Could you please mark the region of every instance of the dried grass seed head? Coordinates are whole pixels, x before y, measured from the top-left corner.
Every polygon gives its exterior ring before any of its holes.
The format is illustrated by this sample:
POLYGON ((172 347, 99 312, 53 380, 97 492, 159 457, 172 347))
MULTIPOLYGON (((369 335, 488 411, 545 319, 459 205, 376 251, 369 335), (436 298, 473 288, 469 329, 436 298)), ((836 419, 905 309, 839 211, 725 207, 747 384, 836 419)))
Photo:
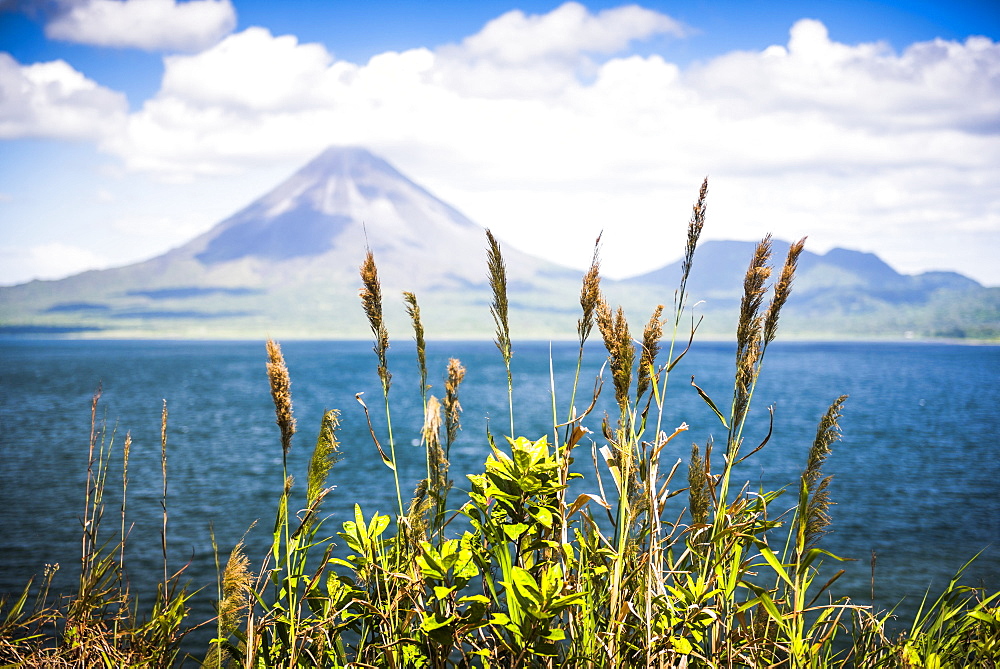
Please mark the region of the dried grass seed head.
POLYGON ((459 360, 455 358, 451 358, 448 363, 445 384, 445 391, 444 406, 447 441, 449 445, 455 441, 460 427, 460 417, 462 408, 458 398, 458 389, 464 378, 466 370, 459 360))
POLYGON ((707 204, 708 179, 706 176, 701 186, 698 198, 693 207, 692 215, 688 225, 685 252, 682 264, 682 286, 685 284, 693 264, 693 257, 704 226, 707 204))
POLYGON ((219 603, 219 611, 220 625, 226 637, 239 628, 242 611, 248 606, 250 594, 254 579, 254 575, 249 568, 249 560, 245 553, 243 539, 232 550, 223 572, 222 585, 222 599, 219 603))
POLYGON ((689 496, 689 509, 691 516, 692 524, 703 524, 707 522, 710 499, 708 487, 709 483, 706 468, 706 460, 702 458, 697 444, 692 444, 692 450, 688 470, 689 496))
POLYGON ((790 294, 799 256, 803 250, 806 238, 802 238, 790 246, 780 277, 774 286, 773 297, 765 315, 764 328, 764 337, 765 343, 769 343, 776 338, 779 315, 790 294))
POLYGON ((765 317, 761 314, 761 307, 771 269, 768 265, 771 252, 771 236, 767 235, 756 247, 744 279, 744 293, 741 304, 737 328, 736 417, 741 416, 749 401, 750 390, 756 374, 756 367, 762 352, 762 329, 765 317))
POLYGON ((411 292, 403 292, 407 312, 410 317, 414 331, 415 343, 421 382, 421 392, 425 392, 427 385, 426 348, 425 333, 421 318, 421 312, 415 294, 411 292))
POLYGON ((648 388, 652 378, 655 373, 654 368, 656 358, 660 349, 660 343, 663 332, 663 325, 661 317, 664 306, 658 305, 644 328, 641 354, 637 377, 637 397, 641 397, 648 388))
POLYGON ((596 239, 591 265, 583 279, 580 296, 580 303, 582 311, 582 316, 578 323, 578 333, 581 346, 586 342, 593 328, 595 311, 601 299, 600 286, 600 267, 599 250, 601 236, 596 239))
POLYGON ((623 415, 627 410, 630 385, 635 352, 624 311, 620 306, 614 314, 608 302, 602 297, 597 308, 597 323, 609 355, 609 363, 615 388, 616 400, 623 415))
POLYGON ((307 476, 307 506, 311 506, 318 499, 326 485, 330 470, 341 458, 339 451, 339 443, 336 437, 336 430, 339 425, 339 410, 327 410, 322 419, 320 433, 308 467, 307 476))
POLYGON ((366 253, 366 257, 360 268, 362 283, 360 294, 364 310, 369 322, 375 341, 374 351, 378 357, 379 362, 378 373, 383 385, 383 391, 387 392, 391 383, 391 375, 388 371, 386 353, 389 346, 389 337, 384 321, 381 287, 373 253, 369 248, 366 253))
POLYGON ((283 453, 287 454, 291 448, 292 438, 296 430, 296 423, 293 415, 290 388, 290 377, 279 344, 271 339, 267 339, 266 344, 268 359, 266 366, 269 379, 272 398, 275 406, 276 423, 280 428, 283 453))
POLYGON ((754 253, 744 278, 744 292, 741 304, 738 328, 738 344, 742 346, 751 339, 759 337, 761 321, 760 309, 766 289, 766 285, 771 273, 771 269, 768 264, 771 254, 771 235, 767 236, 755 246, 754 253))
POLYGON ((511 355, 511 345, 509 323, 509 306, 507 294, 507 281, 506 268, 499 244, 488 228, 486 232, 488 242, 487 257, 489 280, 494 298, 491 308, 491 312, 495 321, 497 338, 496 343, 505 360, 509 362, 511 355))

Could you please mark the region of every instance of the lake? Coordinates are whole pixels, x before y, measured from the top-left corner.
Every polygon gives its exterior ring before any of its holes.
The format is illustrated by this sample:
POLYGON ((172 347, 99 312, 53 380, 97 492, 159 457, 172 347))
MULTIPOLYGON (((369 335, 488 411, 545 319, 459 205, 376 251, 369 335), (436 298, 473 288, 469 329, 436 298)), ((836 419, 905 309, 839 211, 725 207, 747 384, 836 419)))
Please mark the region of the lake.
MULTIPOLYGON (((99 384, 104 388, 99 413, 115 436, 115 458, 109 478, 105 516, 106 536, 113 539, 120 524, 120 446, 129 431, 133 441, 129 472, 128 522, 132 527, 126 566, 133 588, 141 593, 162 569, 160 542, 160 417, 163 399, 168 405, 169 557, 171 569, 186 565, 192 588, 207 588, 194 599, 193 621, 209 618, 216 574, 209 529, 213 528, 223 556, 259 518, 247 541, 253 565, 263 560, 282 479, 280 442, 266 379, 264 342, 116 341, 7 341, 0 342, 0 593, 16 592, 47 563, 60 563, 56 588, 69 593, 75 581, 86 475, 91 397, 99 384)), ((841 422, 843 441, 836 444, 824 470, 832 475, 832 530, 821 546, 841 556, 857 559, 834 590, 870 604, 871 555, 876 552, 876 606, 898 609, 906 625, 927 588, 936 593, 973 554, 986 550, 968 571, 968 583, 1000 588, 1000 346, 960 346, 919 343, 814 343, 778 341, 768 352, 747 435, 748 450, 767 433, 767 406, 774 405, 774 434, 767 446, 737 469, 737 482, 749 481, 752 489, 796 486, 820 417, 838 395, 849 394, 841 422)), ((370 342, 284 342, 299 430, 289 457, 303 495, 306 466, 324 409, 341 409, 343 460, 333 468, 330 483, 337 485, 325 505, 331 535, 359 502, 366 513, 392 513, 396 503, 391 472, 381 464, 355 395, 362 391, 384 444, 384 409, 370 342)), ((477 472, 488 452, 486 430, 502 436, 508 429, 506 377, 500 354, 491 342, 437 342, 428 344, 431 393, 441 395, 447 358, 458 357, 468 370, 459 395, 464 409, 461 438, 452 450, 453 505, 462 503, 467 473, 477 472)), ((686 422, 691 430, 670 445, 670 460, 689 457, 691 443, 725 438, 719 423, 688 382, 691 377, 724 407, 732 396, 733 344, 697 341, 670 378, 664 430, 686 422)), ((517 434, 536 438, 551 431, 550 355, 560 419, 565 417, 576 354, 575 343, 514 342, 515 421, 517 434)), ((418 448, 420 401, 413 344, 401 340, 390 347, 391 409, 405 495, 423 474, 423 450, 418 448)), ((598 339, 589 343, 577 406, 586 405, 605 356, 598 339)), ((597 491, 588 448, 578 453, 577 468, 587 476, 583 485, 597 491)), ((614 395, 608 378, 603 402, 588 425, 600 435, 599 413, 614 395)), ((792 492, 775 503, 783 509, 795 504, 792 492)), ((671 488, 685 487, 683 468, 671 488)))

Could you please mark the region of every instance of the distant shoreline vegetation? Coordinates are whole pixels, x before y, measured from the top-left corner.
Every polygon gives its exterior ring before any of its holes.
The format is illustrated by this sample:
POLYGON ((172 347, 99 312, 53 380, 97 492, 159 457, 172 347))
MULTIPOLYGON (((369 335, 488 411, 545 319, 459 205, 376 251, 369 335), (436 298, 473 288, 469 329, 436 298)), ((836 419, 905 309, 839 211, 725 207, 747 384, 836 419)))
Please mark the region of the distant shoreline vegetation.
MULTIPOLYGON (((136 264, 0 288, 0 336, 26 334, 122 338, 259 339, 266 334, 281 339, 355 339, 365 336, 369 326, 356 306, 358 282, 353 269, 366 247, 376 252, 383 269, 380 279, 389 297, 386 321, 395 332, 408 325, 398 296, 405 290, 418 293, 430 328, 427 338, 488 339, 493 326, 487 310, 492 289, 483 273, 482 228, 372 153, 360 148, 330 147, 277 187, 196 238, 160 256, 136 264)), ((1000 287, 985 287, 958 272, 934 271, 904 276, 872 253, 836 248, 821 254, 804 250, 798 259, 796 298, 783 312, 783 337, 875 339, 936 338, 1000 341, 1000 287)), ((512 327, 525 339, 571 339, 577 316, 574 307, 579 272, 509 247, 504 252, 512 277, 507 286, 512 327)), ((698 269, 686 275, 691 307, 704 317, 698 336, 731 338, 739 319, 744 260, 755 252, 753 241, 709 240, 700 243, 698 269)), ((634 315, 645 313, 650 304, 669 303, 673 289, 685 273, 683 257, 646 273, 619 280, 602 280, 607 299, 634 315)), ((789 241, 771 240, 774 254, 783 258, 790 247, 789 241)), ((637 320, 629 325, 638 331, 644 324, 637 320)), ((663 245, 660 238, 641 243, 663 245)))
POLYGON ((837 594, 841 557, 822 549, 832 501, 824 465, 840 438, 839 421, 847 396, 831 397, 810 444, 803 445, 801 474, 783 490, 759 490, 735 477, 734 468, 766 447, 774 426, 762 435, 747 422, 764 359, 777 335, 805 242, 790 244, 783 261, 773 266, 770 237, 753 246, 738 304, 732 394, 715 397, 685 377, 717 420, 717 438, 693 446, 685 464, 664 455, 667 445, 688 431, 688 424, 668 425, 664 413, 668 380, 696 337, 701 320, 692 316, 688 281, 705 218, 706 180, 690 217, 679 285, 669 309, 660 304, 635 333, 623 308, 611 306, 602 287, 598 248, 583 279, 576 318, 577 365, 571 383, 552 399, 550 433, 520 435, 511 362, 516 353, 506 261, 497 240, 487 231, 487 269, 495 343, 507 372, 496 390, 507 396, 507 415, 496 416, 483 438, 488 455, 480 471, 457 483, 450 478, 450 450, 462 425, 463 364, 452 357, 440 393, 429 394, 424 306, 413 292, 402 296, 420 382, 414 402, 423 409, 419 431, 425 467, 419 482, 400 480, 392 418, 398 394, 387 354, 391 331, 375 254, 369 251, 361 267, 361 307, 371 334, 380 395, 358 397, 380 466, 393 478, 394 507, 389 514, 370 513, 360 499, 349 519, 325 518, 322 506, 337 476, 339 409, 325 411, 306 471, 293 471, 288 457, 297 431, 290 375, 278 342, 267 339, 265 362, 275 414, 277 508, 267 556, 249 556, 243 542, 216 548, 217 583, 206 592, 187 589, 183 566, 168 562, 168 405, 163 402, 160 433, 162 569, 143 576, 157 582, 155 599, 140 609, 124 575, 129 533, 128 499, 131 434, 122 439, 99 416, 100 391, 93 396, 78 588, 63 599, 49 591, 59 565, 46 565, 40 579, 0 606, 0 661, 27 666, 168 666, 188 660, 209 667, 780 667, 995 667, 1000 653, 1000 594, 962 584, 961 569, 938 597, 927 599, 904 634, 889 636, 886 613, 837 594), (596 386, 583 370, 584 344, 592 337, 601 339, 608 355, 596 386), (199 624, 215 630, 208 647, 187 657, 180 651, 186 635, 199 624), (209 621, 186 620, 191 600, 214 593, 217 617, 209 621), (121 509, 104 508, 108 485, 121 489, 121 509), (600 393, 613 400, 611 415, 595 415, 600 393), (666 511, 672 497, 685 504, 679 518, 666 511), (574 460, 592 464, 593 476, 570 467, 574 460))
MULTIPOLYGON (((169 337, 159 333, 148 333, 145 337, 138 333, 123 333, 119 336, 101 336, 106 333, 102 328, 93 326, 10 326, 0 325, 0 342, 33 341, 96 341, 144 341, 235 342, 247 343, 260 340, 256 337, 239 337, 231 336, 209 337, 203 334, 199 337, 169 337)), ((893 336, 875 337, 830 335, 826 336, 783 334, 781 341, 776 342, 777 346, 809 343, 882 344, 943 345, 970 346, 1000 346, 1000 339, 984 339, 953 337, 897 337, 893 336)), ((339 342, 359 342, 364 340, 359 337, 346 336, 334 338, 318 335, 314 337, 283 337, 282 341, 339 342)), ((478 342, 491 341, 491 337, 427 337, 428 342, 446 343, 451 342, 478 342)), ((553 342, 570 343, 576 340, 571 337, 552 337, 518 338, 525 343, 544 343, 553 342)), ((699 335, 698 341, 735 344, 735 338, 722 335, 699 335)))

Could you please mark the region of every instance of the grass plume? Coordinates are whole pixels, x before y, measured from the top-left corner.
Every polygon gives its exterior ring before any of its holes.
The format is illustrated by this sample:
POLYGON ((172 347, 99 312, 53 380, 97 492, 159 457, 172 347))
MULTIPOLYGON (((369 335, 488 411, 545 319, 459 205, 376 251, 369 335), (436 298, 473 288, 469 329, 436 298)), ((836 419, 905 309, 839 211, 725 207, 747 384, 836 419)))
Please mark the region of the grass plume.
POLYGON ((635 352, 624 311, 620 306, 614 313, 607 301, 602 298, 596 310, 596 318, 598 327, 609 355, 609 365, 611 370, 616 399, 620 412, 623 425, 628 413, 629 400, 635 352))
POLYGON ((692 208, 692 214, 687 227, 685 250, 682 262, 682 273, 677 295, 675 314, 677 319, 674 325, 679 325, 679 320, 686 302, 686 289, 689 276, 692 269, 695 252, 705 223, 707 208, 708 179, 706 176, 700 188, 698 197, 692 208))
POLYGON ((387 351, 389 347, 389 335, 384 321, 381 285, 373 253, 369 248, 360 270, 362 285, 360 293, 363 309, 366 315, 375 340, 373 350, 376 354, 378 359, 378 374, 381 381, 384 393, 388 393, 391 383, 391 375, 388 369, 387 358, 387 351))
POLYGON ((583 278, 579 300, 582 314, 578 322, 577 331, 581 349, 589 337, 593 327, 595 313, 601 300, 600 281, 600 260, 599 255, 601 236, 595 241, 591 263, 583 278))
POLYGON ((443 402, 446 439, 446 454, 450 454, 450 448, 457 438, 461 425, 461 414, 462 410, 459 398, 458 391, 467 371, 457 358, 450 358, 448 362, 445 383, 445 396, 443 402))
POLYGON ((688 507, 692 525, 702 525, 707 522, 710 503, 710 483, 706 460, 702 457, 697 444, 692 444, 691 454, 688 469, 688 481, 689 503, 688 507))
POLYGON ((316 503, 325 487, 330 470, 341 458, 336 432, 340 422, 340 412, 336 410, 329 410, 324 413, 321 424, 319 436, 308 466, 307 475, 307 486, 306 505, 310 508, 316 503))
POLYGON ((737 327, 736 378, 726 457, 731 461, 735 459, 758 372, 758 364, 762 355, 764 343, 761 337, 761 330, 764 320, 761 309, 767 281, 772 271, 768 263, 771 253, 771 238, 768 234, 755 248, 744 279, 744 292, 741 302, 737 327))
POLYGON ((275 408, 276 422, 280 430, 283 455, 287 456, 292 444, 292 438, 296 430, 296 422, 293 415, 290 387, 290 377, 279 344, 273 340, 267 339, 266 346, 268 358, 266 368, 270 384, 271 394, 275 408))
POLYGON ((651 380, 655 377, 656 358, 660 349, 660 344, 663 333, 663 324, 661 318, 664 305, 658 305, 644 328, 640 358, 637 373, 637 383, 636 396, 638 401, 649 388, 651 380))
POLYGON ((603 298, 600 287, 600 253, 601 234, 595 239, 594 248, 590 265, 582 280, 579 302, 581 309, 581 316, 577 324, 577 332, 579 345, 573 384, 571 392, 566 429, 566 442, 570 441, 571 427, 577 417, 576 410, 576 400, 583 360, 585 344, 591 334, 595 321, 595 316, 603 298))
POLYGON ((776 338, 779 315, 791 292, 794 274, 797 268, 798 259, 804 247, 807 238, 803 238, 791 244, 778 281, 774 283, 773 296, 765 315, 763 329, 763 338, 766 346, 776 338))
POLYGON ((399 481, 397 462, 389 401, 389 394, 392 376, 388 368, 387 353, 389 346, 389 335, 384 319, 381 285, 373 252, 368 248, 365 259, 360 268, 362 284, 359 295, 375 341, 373 349, 377 357, 378 363, 377 371, 382 387, 390 450, 390 457, 382 460, 392 469, 397 495, 399 517, 404 516, 401 488, 399 481))
POLYGON ((414 333, 420 380, 420 384, 422 403, 426 405, 427 378, 426 349, 425 332, 421 317, 420 308, 414 293, 410 292, 403 292, 407 313, 410 317, 414 333))
POLYGON ((806 468, 801 476, 799 492, 800 504, 797 517, 797 545, 800 552, 813 545, 825 532, 830 523, 828 511, 830 503, 828 487, 833 476, 823 476, 822 467, 830 453, 832 444, 840 438, 839 420, 842 406, 847 399, 846 395, 838 398, 829 408, 819 423, 813 444, 809 451, 806 468))
POLYGON ((509 321, 509 306, 507 290, 508 285, 506 268, 499 243, 493 235, 491 231, 487 229, 487 261, 488 277, 493 296, 491 311, 496 327, 496 346, 500 351, 504 361, 507 373, 510 423, 510 437, 514 436, 514 420, 513 387, 511 368, 512 348, 509 321))

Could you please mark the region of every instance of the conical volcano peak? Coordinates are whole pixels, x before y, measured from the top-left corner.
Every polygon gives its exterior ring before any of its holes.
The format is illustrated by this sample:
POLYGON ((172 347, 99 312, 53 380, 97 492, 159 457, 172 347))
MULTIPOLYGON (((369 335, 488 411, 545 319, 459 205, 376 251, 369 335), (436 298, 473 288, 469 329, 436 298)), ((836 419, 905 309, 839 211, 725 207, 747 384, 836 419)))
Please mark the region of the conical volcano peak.
POLYGON ((330 147, 266 195, 222 223, 198 240, 192 250, 199 261, 210 265, 252 257, 280 261, 319 256, 337 249, 362 249, 367 245, 376 250, 407 247, 411 250, 454 243, 463 235, 481 235, 482 230, 464 216, 407 178, 387 162, 361 147, 330 147))
POLYGON ((330 146, 301 169, 298 174, 322 179, 335 177, 359 179, 369 177, 374 173, 381 173, 398 179, 408 180, 386 161, 373 154, 365 148, 357 146, 330 146))
POLYGON ((329 214, 342 214, 360 199, 372 199, 400 189, 420 189, 391 165, 362 147, 345 147, 331 146, 257 202, 267 209, 267 215, 273 216, 289 209, 302 206, 329 214))

